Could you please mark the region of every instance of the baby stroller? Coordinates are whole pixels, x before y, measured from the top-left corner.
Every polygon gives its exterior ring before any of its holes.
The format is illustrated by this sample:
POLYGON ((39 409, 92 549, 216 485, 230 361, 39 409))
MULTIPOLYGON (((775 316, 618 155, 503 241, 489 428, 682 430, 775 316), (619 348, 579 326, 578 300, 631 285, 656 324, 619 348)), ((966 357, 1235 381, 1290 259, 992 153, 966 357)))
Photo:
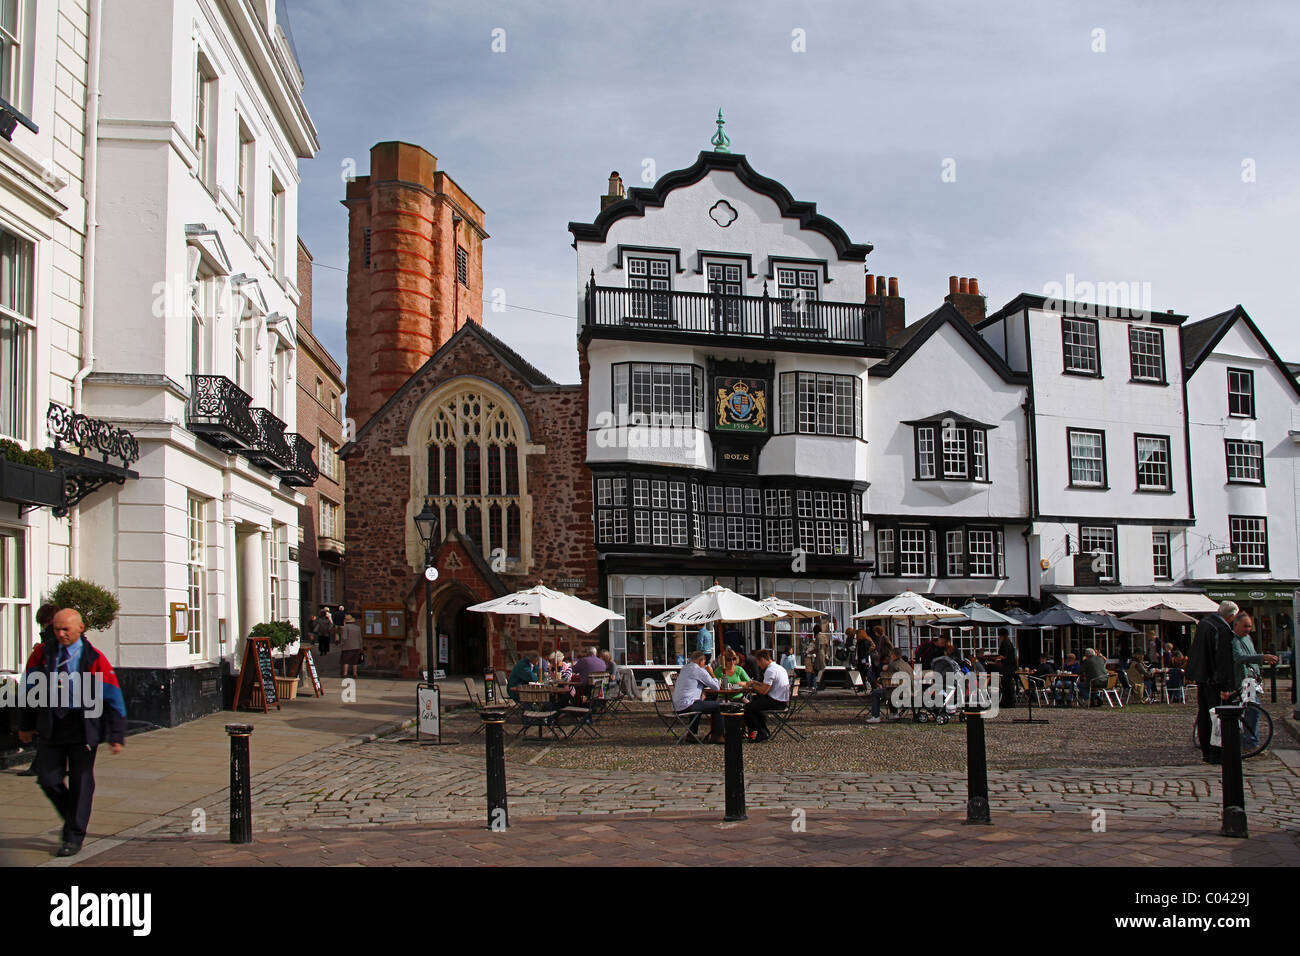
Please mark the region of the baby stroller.
POLYGON ((925 686, 920 701, 915 702, 915 720, 923 723, 932 720, 937 724, 942 725, 959 716, 964 698, 963 685, 964 677, 962 667, 955 659, 945 655, 935 658, 931 663, 930 671, 933 676, 933 687, 925 686))

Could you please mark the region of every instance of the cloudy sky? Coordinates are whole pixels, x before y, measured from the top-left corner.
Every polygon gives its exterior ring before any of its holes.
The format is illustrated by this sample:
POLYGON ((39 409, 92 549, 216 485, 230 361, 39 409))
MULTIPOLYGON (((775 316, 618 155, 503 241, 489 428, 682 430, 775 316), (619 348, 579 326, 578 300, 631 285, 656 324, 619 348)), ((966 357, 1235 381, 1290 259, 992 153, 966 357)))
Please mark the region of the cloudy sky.
POLYGON ((341 170, 349 158, 365 174, 371 144, 396 139, 421 144, 486 211, 485 290, 503 289, 510 309, 484 312, 486 326, 556 379, 577 382, 575 336, 576 267, 566 223, 592 220, 612 169, 632 185, 690 164, 707 144, 722 106, 734 152, 839 223, 854 241, 874 243, 867 267, 898 278, 912 322, 940 305, 950 274, 978 277, 992 311, 1019 293, 1072 282, 1138 283, 1153 307, 1202 318, 1241 302, 1285 358, 1300 359, 1300 326, 1293 317, 1300 217, 1300 129, 1295 121, 1300 78, 1300 14, 1292 3, 1070 3, 762 2, 528 3, 292 0, 289 12, 322 151, 301 165, 300 231, 315 256, 315 331, 338 359, 344 358, 346 227, 341 170))

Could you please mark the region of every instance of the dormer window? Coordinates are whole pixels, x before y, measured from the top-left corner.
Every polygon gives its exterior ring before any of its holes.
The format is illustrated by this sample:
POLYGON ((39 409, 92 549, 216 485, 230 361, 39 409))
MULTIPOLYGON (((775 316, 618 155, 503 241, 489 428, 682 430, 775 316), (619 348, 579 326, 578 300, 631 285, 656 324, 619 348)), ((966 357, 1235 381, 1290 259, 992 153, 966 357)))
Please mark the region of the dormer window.
POLYGON ((992 426, 958 415, 953 411, 933 418, 901 423, 914 427, 915 459, 915 475, 917 480, 945 480, 989 482, 988 442, 987 433, 992 426))
POLYGON ((811 317, 814 308, 812 304, 818 300, 818 272, 812 269, 776 268, 778 294, 781 299, 781 321, 783 325, 804 327, 815 325, 811 317))

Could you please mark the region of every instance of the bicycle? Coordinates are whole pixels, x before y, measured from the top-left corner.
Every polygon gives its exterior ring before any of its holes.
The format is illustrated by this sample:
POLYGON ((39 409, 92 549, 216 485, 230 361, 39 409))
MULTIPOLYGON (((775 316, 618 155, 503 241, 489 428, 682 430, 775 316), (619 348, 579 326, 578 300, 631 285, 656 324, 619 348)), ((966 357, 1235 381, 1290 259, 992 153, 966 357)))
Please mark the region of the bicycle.
MULTIPOLYGON (((1232 695, 1232 703, 1244 705, 1246 712, 1256 714, 1256 744, 1248 745, 1245 727, 1247 722, 1243 712, 1241 741, 1243 758, 1253 757, 1264 751, 1271 741, 1273 733, 1273 724, 1271 716, 1255 699, 1259 687, 1258 683, 1248 679, 1243 682, 1242 690, 1232 695)), ((1200 748, 1199 726, 1194 723, 1192 737, 1194 746, 1200 748)))

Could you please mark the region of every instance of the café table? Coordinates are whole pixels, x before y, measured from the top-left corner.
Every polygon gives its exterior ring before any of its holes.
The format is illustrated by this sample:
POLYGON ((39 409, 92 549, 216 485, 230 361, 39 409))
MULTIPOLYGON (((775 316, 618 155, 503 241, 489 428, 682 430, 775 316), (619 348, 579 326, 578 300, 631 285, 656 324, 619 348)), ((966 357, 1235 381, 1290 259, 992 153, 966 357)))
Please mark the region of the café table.
MULTIPOLYGON (((705 698, 725 701, 744 702, 751 692, 744 690, 737 685, 727 685, 717 689, 705 688, 703 692, 705 698)), ((721 713, 710 713, 710 728, 709 741, 713 743, 725 743, 724 735, 720 727, 721 713)))
POLYGON ((1082 675, 1067 672, 1054 673, 1046 676, 1046 680, 1053 689, 1053 696, 1057 697, 1056 706, 1068 708, 1071 697, 1077 697, 1077 683, 1082 675))

